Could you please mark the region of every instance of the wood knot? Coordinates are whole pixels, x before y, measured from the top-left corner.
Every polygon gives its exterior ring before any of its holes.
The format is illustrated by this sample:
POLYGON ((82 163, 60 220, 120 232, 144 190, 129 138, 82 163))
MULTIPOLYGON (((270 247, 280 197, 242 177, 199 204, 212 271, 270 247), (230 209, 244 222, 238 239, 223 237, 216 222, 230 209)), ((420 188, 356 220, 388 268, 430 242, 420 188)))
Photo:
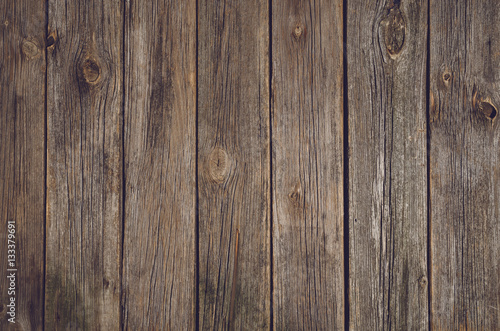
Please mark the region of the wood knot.
POLYGON ((49 36, 47 39, 46 46, 49 47, 53 46, 55 44, 55 40, 53 36, 49 36))
POLYGON ((399 7, 399 5, 395 5, 390 9, 388 14, 381 22, 383 37, 387 52, 392 59, 394 59, 398 57, 402 51, 404 44, 405 40, 406 26, 405 20, 402 12, 399 7))
POLYGON ((49 35, 47 38, 46 43, 46 48, 49 50, 53 50, 57 41, 57 31, 55 30, 53 30, 49 35))
POLYGON ((418 280, 419 286, 423 288, 425 288, 427 285, 427 277, 425 276, 421 276, 418 280))
POLYGON ((288 196, 294 206, 295 205, 296 207, 300 206, 301 192, 301 187, 300 183, 297 183, 293 189, 289 194, 288 196))
POLYGON ((297 40, 299 40, 303 34, 304 30, 304 27, 302 25, 298 24, 297 24, 294 29, 292 33, 293 37, 297 40))
POLYGON ((39 51, 39 47, 33 42, 28 40, 24 40, 22 44, 22 51, 24 55, 28 58, 33 58, 37 57, 40 53, 39 51))
POLYGON ((220 183, 224 182, 228 176, 229 170, 229 158, 227 154, 222 148, 216 147, 210 154, 208 158, 208 170, 210 178, 215 182, 220 183))
POLYGON ((110 282, 105 278, 103 278, 103 285, 104 289, 108 289, 109 287, 110 282))
POLYGON ((442 80, 444 85, 447 87, 450 85, 452 77, 452 75, 449 71, 445 71, 442 76, 442 80))
POLYGON ((83 78, 89 83, 93 83, 97 82, 97 81, 100 76, 100 68, 98 64, 95 60, 89 58, 84 61, 82 65, 82 70, 83 78))
POLYGON ((478 90, 474 84, 473 90, 472 101, 472 108, 477 112, 481 112, 484 116, 493 121, 495 118, 498 112, 496 108, 493 104, 491 100, 491 98, 483 98, 478 90))

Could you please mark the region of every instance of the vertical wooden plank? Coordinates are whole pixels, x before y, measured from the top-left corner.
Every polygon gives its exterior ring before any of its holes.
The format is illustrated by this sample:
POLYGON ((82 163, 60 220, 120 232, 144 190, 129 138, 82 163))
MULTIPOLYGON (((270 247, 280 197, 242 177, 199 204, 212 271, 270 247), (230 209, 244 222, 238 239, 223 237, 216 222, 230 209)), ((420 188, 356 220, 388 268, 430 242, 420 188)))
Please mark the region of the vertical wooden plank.
POLYGON ((199 293, 200 297, 199 326, 201 330, 214 329, 270 329, 270 181, 269 132, 269 41, 268 1, 264 0, 211 1, 200 0, 198 8, 198 37, 199 43, 198 59, 199 107, 198 126, 199 230, 199 293))
POLYGON ((445 330, 500 330, 500 125, 498 121, 498 107, 500 103, 500 38, 500 28, 497 23, 500 19, 500 4, 496 1, 440 1, 432 0, 430 10, 431 23, 430 74, 430 116, 431 138, 430 170, 431 204, 432 303, 431 320, 433 328, 445 330))
POLYGON ((125 125, 124 129, 125 157, 125 214, 123 272, 124 328, 134 330, 195 330, 196 299, 195 282, 196 259, 195 246, 196 184, 195 180, 196 108, 196 4, 195 0, 179 1, 140 1, 130 0, 126 2, 125 27, 125 125))
POLYGON ((427 0, 369 2, 360 0, 349 0, 347 11, 347 32, 349 147, 349 268, 350 328, 354 330, 422 330, 428 328, 427 222, 427 197, 426 72, 427 50, 427 0))
POLYGON ((44 216, 45 174, 45 29, 45 5, 43 1, 33 2, 28 0, 0 2, 0 240, 0 329, 41 330, 43 325, 44 216), (7 320, 14 317, 11 313, 11 298, 15 298, 15 325, 7 320), (15 273, 15 296, 11 292, 11 278, 6 277, 15 273), (15 255, 12 266, 7 261, 15 255))
POLYGON ((273 206, 273 235, 274 329, 279 330, 342 330, 344 326, 344 267, 343 214, 344 210, 343 159, 343 60, 342 52, 343 12, 342 1, 274 0, 272 10, 272 55, 273 61, 272 86, 273 206))
POLYGON ((45 330, 74 329, 118 329, 120 320, 120 282, 122 162, 121 142, 123 5, 120 0, 86 1, 49 0, 48 47, 48 83, 47 100, 48 104, 47 199, 46 294, 45 330))

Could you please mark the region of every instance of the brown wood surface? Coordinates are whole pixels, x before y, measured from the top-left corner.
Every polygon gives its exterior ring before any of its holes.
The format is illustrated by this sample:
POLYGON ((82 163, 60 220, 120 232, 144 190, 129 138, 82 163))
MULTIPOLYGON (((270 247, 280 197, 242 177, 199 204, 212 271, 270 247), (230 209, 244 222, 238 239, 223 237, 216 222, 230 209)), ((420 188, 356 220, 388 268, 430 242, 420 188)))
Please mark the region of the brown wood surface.
POLYGON ((20 1, 0 1, 0 246, 0 330, 38 330, 42 330, 43 312, 44 238, 45 150, 45 31, 45 2, 20 1), (11 317, 7 312, 10 301, 8 275, 11 268, 17 269, 16 276, 16 309, 15 324, 8 323, 7 319, 11 317), (16 240, 15 263, 13 267, 8 265, 8 255, 11 255, 8 239, 16 240), (15 225, 15 238, 8 237, 8 221, 13 221, 15 225))
POLYGON ((361 0, 349 0, 347 11, 347 56, 349 148, 349 271, 350 330, 424 330, 428 328, 427 222, 426 72, 427 50, 427 2, 422 0, 368 2, 361 0))
POLYGON ((195 255, 195 214, 196 184, 195 177, 196 155, 196 2, 192 0, 182 1, 127 1, 125 19, 125 103, 124 107, 125 213, 123 260, 123 327, 128 330, 194 330, 196 322, 195 279, 196 262, 195 255))
POLYGON ((266 0, 211 1, 205 0, 198 3, 198 134, 199 248, 199 330, 218 329, 270 329, 270 175, 269 108, 269 41, 268 4, 266 0))
POLYGON ((500 322, 500 125, 498 121, 498 107, 500 103, 500 26, 491 23, 500 21, 500 4, 496 1, 443 1, 431 0, 430 13, 430 145, 431 253, 432 269, 431 318, 432 328, 438 330, 500 330, 500 322))
POLYGON ((342 1, 317 1, 275 0, 272 9, 272 80, 273 216, 273 298, 274 330, 340 330, 344 328, 344 254, 343 227, 344 207, 343 164, 343 88, 342 1))
POLYGON ((497 118, 500 99, 500 3, 492 0, 313 0, 128 0, 76 1, 62 0, 0 1, 0 330, 345 330, 500 330, 500 125, 497 118), (16 223, 16 324, 8 323, 8 227, 9 220, 16 223))
POLYGON ((72 1, 48 0, 47 77, 47 199, 45 330, 83 329, 88 330, 112 330, 120 328, 120 256, 121 248, 122 150, 121 116, 123 88, 122 44, 123 34, 123 6, 120 0, 92 1, 72 1))

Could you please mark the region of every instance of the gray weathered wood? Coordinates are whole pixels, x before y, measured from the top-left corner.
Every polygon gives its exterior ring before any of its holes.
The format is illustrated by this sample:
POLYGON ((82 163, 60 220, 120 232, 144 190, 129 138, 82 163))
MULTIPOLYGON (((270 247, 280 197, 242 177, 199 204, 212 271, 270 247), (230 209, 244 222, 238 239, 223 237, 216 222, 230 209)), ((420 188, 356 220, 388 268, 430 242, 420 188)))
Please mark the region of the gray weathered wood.
POLYGON ((125 17, 125 100, 124 120, 125 168, 125 214, 123 264, 123 328, 133 330, 194 330, 196 322, 195 310, 196 306, 195 276, 196 264, 195 246, 196 184, 195 180, 196 142, 196 6, 195 0, 177 1, 127 1, 125 17))
POLYGON ((269 38, 268 3, 264 0, 210 1, 199 1, 198 54, 199 119, 198 123, 199 139, 198 156, 199 202, 199 324, 200 330, 217 329, 239 329, 258 330, 270 328, 270 164, 269 135, 269 38))
POLYGON ((121 135, 122 83, 122 50, 123 6, 120 0, 93 1, 48 0, 48 4, 47 95, 47 202, 45 330, 83 329, 88 330, 117 330, 120 325, 120 279, 122 171, 121 135))
POLYGON ((44 235, 45 149, 45 3, 41 1, 0 1, 0 330, 42 330, 43 310, 44 235), (10 302, 8 275, 8 268, 17 269, 15 302, 16 308, 15 324, 8 323, 7 306, 10 302), (15 239, 15 266, 8 266, 8 255, 11 255, 8 239, 15 239), (15 238, 9 238, 8 221, 15 221, 15 238))
POLYGON ((343 90, 342 1, 274 0, 272 6, 272 50, 273 76, 272 91, 273 200, 273 278, 274 292, 273 296, 274 330, 342 330, 344 326, 344 276, 343 225, 344 207, 343 170, 343 90))
POLYGON ((431 322, 435 330, 500 330, 500 125, 498 119, 498 107, 500 103, 500 28, 497 23, 500 19, 500 3, 496 1, 470 1, 432 0, 430 10, 431 23, 430 28, 430 107, 431 147, 430 156, 431 220, 432 303, 431 322))
POLYGON ((427 52, 427 0, 369 2, 362 0, 349 0, 347 11, 347 29, 349 160, 349 271, 350 330, 423 330, 428 328, 427 234, 426 70, 427 52))

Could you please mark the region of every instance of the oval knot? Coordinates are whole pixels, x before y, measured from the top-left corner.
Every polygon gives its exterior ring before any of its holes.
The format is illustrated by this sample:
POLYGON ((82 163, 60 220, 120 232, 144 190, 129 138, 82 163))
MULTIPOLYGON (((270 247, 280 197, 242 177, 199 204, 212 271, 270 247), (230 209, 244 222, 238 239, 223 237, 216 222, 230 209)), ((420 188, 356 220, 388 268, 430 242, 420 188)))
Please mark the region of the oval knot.
POLYGON ((225 181, 228 175, 229 171, 229 158, 226 152, 222 148, 216 147, 210 154, 208 158, 208 167, 210 178, 217 183, 221 183, 225 181))

